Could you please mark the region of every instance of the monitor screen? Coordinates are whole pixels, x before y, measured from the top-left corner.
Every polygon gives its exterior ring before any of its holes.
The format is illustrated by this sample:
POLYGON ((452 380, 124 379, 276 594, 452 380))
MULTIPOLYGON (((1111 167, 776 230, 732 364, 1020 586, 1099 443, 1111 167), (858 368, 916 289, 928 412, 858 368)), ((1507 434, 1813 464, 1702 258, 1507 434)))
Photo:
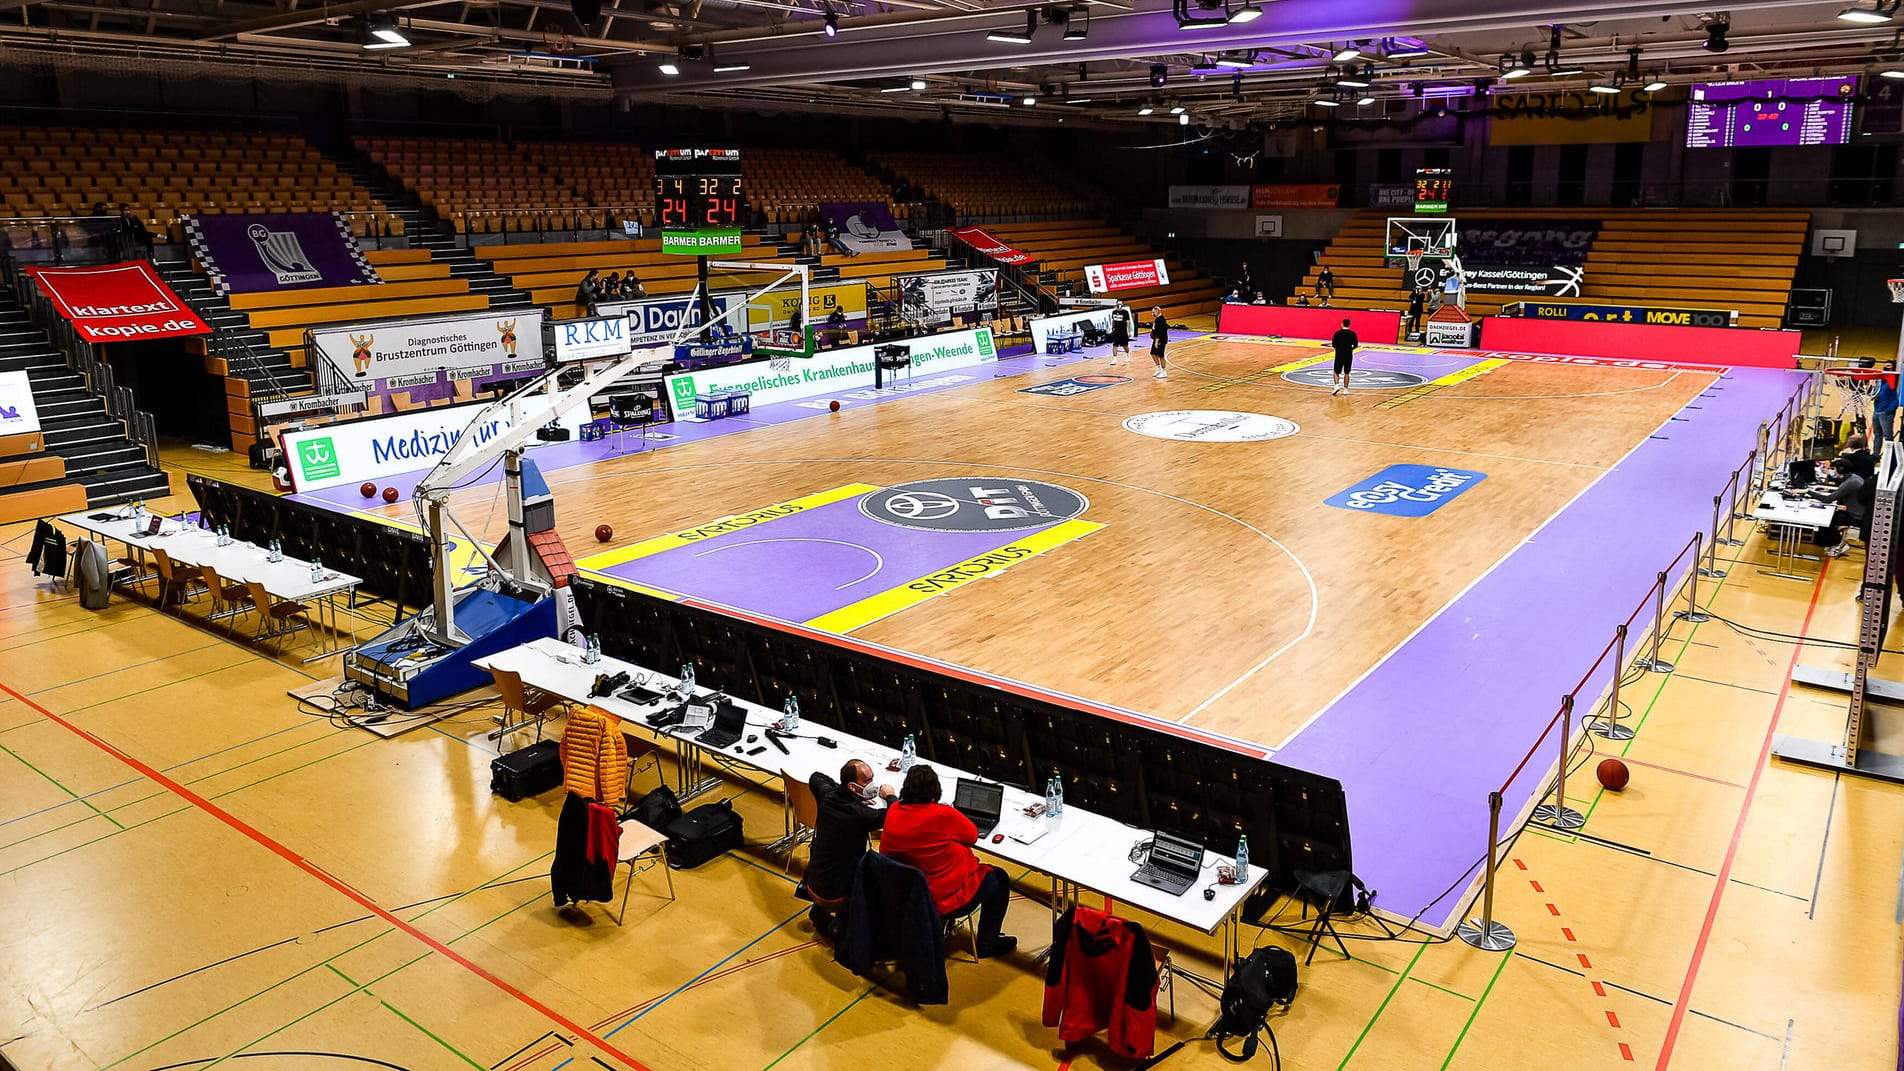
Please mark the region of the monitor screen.
POLYGON ((1687 148, 1802 146, 1840 145, 1848 142, 1859 80, 1854 76, 1796 79, 1774 79, 1692 84, 1688 106, 1686 140, 1687 148))

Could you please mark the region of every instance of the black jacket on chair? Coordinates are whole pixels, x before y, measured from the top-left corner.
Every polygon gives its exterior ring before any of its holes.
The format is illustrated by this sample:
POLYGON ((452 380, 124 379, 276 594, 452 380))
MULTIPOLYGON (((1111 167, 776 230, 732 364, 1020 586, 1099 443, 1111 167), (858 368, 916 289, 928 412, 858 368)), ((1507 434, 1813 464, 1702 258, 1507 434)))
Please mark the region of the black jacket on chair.
POLYGON ((944 924, 934 904, 923 872, 874 852, 861 856, 846 909, 843 932, 835 953, 836 962, 867 978, 876 964, 895 961, 907 977, 909 995, 918 1004, 946 1004, 949 996, 944 966, 944 924))
POLYGON ((573 792, 568 792, 558 819, 555 854, 551 867, 552 892, 556 906, 562 906, 569 902, 596 901, 613 901, 612 886, 615 860, 589 862, 588 857, 588 800, 573 792))
POLYGON ((26 560, 34 575, 64 576, 67 564, 67 542, 61 532, 46 520, 36 521, 34 533, 26 560))

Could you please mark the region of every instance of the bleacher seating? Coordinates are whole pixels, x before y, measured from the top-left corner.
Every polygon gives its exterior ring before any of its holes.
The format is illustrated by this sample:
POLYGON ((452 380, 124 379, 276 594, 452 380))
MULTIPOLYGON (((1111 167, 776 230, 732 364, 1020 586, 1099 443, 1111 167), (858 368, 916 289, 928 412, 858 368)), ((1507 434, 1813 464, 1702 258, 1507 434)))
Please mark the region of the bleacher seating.
MULTIPOLYGON (((1809 226, 1808 210, 1547 208, 1467 208, 1460 215, 1471 218, 1597 219, 1601 226, 1587 258, 1580 301, 1629 305, 1738 310, 1738 327, 1779 327, 1809 226)), ((1408 303, 1400 271, 1384 265, 1385 211, 1359 212, 1346 223, 1301 283, 1298 293, 1314 293, 1315 275, 1327 264, 1336 278, 1333 304, 1340 307, 1402 309, 1408 303)), ((1465 308, 1472 315, 1490 315, 1522 296, 1469 292, 1465 308)))
POLYGON ((181 215, 189 213, 337 211, 347 213, 354 232, 360 236, 401 234, 402 224, 332 162, 294 135, 195 131, 125 130, 106 133, 82 129, 27 127, 0 130, 0 198, 8 215, 86 215, 98 203, 127 204, 155 235, 182 241, 181 215))
MULTIPOLYGON (((1037 271, 1054 273, 1056 285, 1070 285, 1075 292, 1083 293, 1085 265, 1152 259, 1156 254, 1145 241, 1126 234, 1113 225, 1095 221, 1068 220, 1032 223, 990 225, 987 232, 1037 259, 1037 271)), ((1168 319, 1210 313, 1220 306, 1220 289, 1207 275, 1167 259, 1170 283, 1159 287, 1120 291, 1116 296, 1140 312, 1161 304, 1168 319)))
POLYGON ((1040 215, 1076 215, 1102 210, 1102 197, 1078 185, 1060 184, 1035 173, 1008 159, 976 157, 968 154, 924 152, 882 152, 869 158, 945 205, 962 218, 1040 215))

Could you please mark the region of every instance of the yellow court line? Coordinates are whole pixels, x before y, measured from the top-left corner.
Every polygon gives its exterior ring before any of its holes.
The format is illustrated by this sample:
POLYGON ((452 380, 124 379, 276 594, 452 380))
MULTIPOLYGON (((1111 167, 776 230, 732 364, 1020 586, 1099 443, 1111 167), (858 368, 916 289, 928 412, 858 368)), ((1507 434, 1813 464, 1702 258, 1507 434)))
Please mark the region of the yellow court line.
POLYGON ((1252 384, 1283 373, 1317 365, 1332 360, 1332 355, 1304 358, 1200 387, 1200 392, 1210 392, 1219 391, 1232 386, 1252 384))
POLYGON ((999 547, 924 577, 866 598, 808 621, 808 626, 837 634, 845 634, 934 597, 957 589, 973 581, 1000 574, 1010 566, 1101 529, 1103 524, 1081 520, 1071 520, 999 547))
POLYGON ((1415 399, 1431 394, 1443 388, 1473 379, 1513 362, 1505 359, 1485 359, 1474 364, 1426 383, 1376 405, 1375 409, 1391 409, 1415 399))
MULTIPOLYGON (((451 540, 450 558, 456 585, 468 580, 479 579, 487 575, 489 569, 488 558, 467 539, 454 535, 451 540)), ((416 524, 384 515, 360 511, 352 511, 351 515, 381 523, 401 530, 428 535, 426 531, 416 524)))
POLYGON ((666 601, 680 601, 683 596, 670 592, 636 583, 611 574, 598 572, 593 570, 585 570, 597 581, 615 586, 666 601))
POLYGON ((857 483, 842 486, 744 513, 731 515, 697 527, 660 536, 619 549, 592 556, 577 563, 579 567, 598 572, 613 566, 758 525, 878 490, 877 486, 857 483))

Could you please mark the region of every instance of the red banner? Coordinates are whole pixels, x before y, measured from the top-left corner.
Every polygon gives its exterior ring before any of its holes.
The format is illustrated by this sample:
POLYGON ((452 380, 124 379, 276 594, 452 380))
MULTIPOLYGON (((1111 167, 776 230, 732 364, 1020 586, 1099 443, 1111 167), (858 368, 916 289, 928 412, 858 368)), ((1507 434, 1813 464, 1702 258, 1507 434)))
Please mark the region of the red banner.
POLYGON ((1253 185, 1252 190, 1252 209, 1283 207, 1337 207, 1340 200, 1340 187, 1335 185, 1278 184, 1274 185, 1253 185))
POLYGON ((210 329, 158 276, 149 262, 141 261, 91 267, 25 269, 87 342, 106 343, 210 334, 210 329))
POLYGON ((1088 287, 1091 293, 1102 293, 1167 285, 1169 281, 1165 262, 1161 258, 1145 261, 1085 266, 1084 271, 1088 287))
POLYGON ((1031 263, 1035 259, 992 236, 982 228, 974 226, 954 229, 950 232, 960 240, 971 246, 977 251, 1002 264, 1015 265, 1031 263))

